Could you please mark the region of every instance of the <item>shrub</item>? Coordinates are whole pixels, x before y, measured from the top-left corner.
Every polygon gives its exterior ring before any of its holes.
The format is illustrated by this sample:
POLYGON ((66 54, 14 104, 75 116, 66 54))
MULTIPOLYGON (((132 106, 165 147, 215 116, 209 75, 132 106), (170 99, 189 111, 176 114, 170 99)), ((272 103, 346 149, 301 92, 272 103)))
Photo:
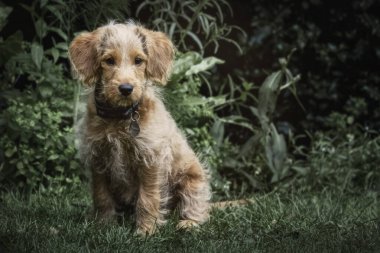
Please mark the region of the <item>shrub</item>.
POLYGON ((217 117, 212 129, 213 135, 218 141, 219 146, 223 159, 219 169, 224 173, 229 172, 223 175, 235 184, 232 187, 235 193, 242 193, 247 190, 266 190, 271 189, 285 179, 290 176, 287 146, 284 135, 278 132, 274 119, 278 97, 284 92, 288 90, 295 92, 295 83, 301 78, 298 76, 294 77, 287 66, 290 56, 287 59, 283 58, 279 60, 282 69, 267 76, 260 88, 251 83, 243 82, 243 87, 236 92, 228 95, 230 100, 235 101, 234 105, 228 104, 229 107, 240 109, 243 107, 249 110, 256 119, 257 124, 253 125, 253 121, 238 114, 224 117, 217 117), (236 129, 236 127, 228 128, 230 124, 246 129, 249 134, 244 135, 245 139, 241 145, 229 141, 229 137, 235 135, 227 133, 228 129, 236 129), (258 88, 258 93, 257 97, 250 92, 258 88), (249 105, 246 102, 248 98, 256 103, 249 105))
MULTIPOLYGON (((379 7, 379 2, 370 0, 356 0, 348 2, 336 1, 321 1, 309 0, 295 2, 290 0, 286 0, 279 3, 272 1, 251 1, 241 14, 252 17, 250 21, 245 24, 249 36, 241 43, 246 55, 251 55, 236 60, 244 63, 238 66, 240 75, 249 80, 263 80, 270 69, 277 67, 276 59, 286 54, 293 48, 298 48, 292 59, 291 71, 301 74, 302 79, 297 92, 307 111, 295 110, 290 113, 279 112, 278 118, 290 122, 299 132, 306 128, 310 131, 336 129, 342 123, 341 119, 346 117, 348 125, 359 124, 374 129, 379 129, 380 123, 379 103, 380 99, 379 73, 377 67, 380 63, 380 55, 378 46, 380 39, 380 21, 379 16, 375 14, 379 7), (253 65, 257 70, 251 71, 253 65)), ((288 96, 284 96, 281 103, 297 108, 293 100, 288 96)), ((240 6, 240 2, 235 2, 236 8, 240 6)))
POLYGON ((369 132, 365 135, 356 133, 349 133, 343 138, 337 138, 336 133, 325 133, 319 132, 313 137, 311 149, 307 156, 307 161, 299 161, 294 164, 292 169, 298 173, 290 182, 295 189, 312 190, 317 190, 332 189, 347 193, 357 192, 363 190, 376 190, 380 189, 380 171, 379 167, 380 159, 378 155, 380 151, 380 137, 373 138, 369 132))
POLYGON ((232 16, 233 14, 230 4, 225 0, 208 0, 200 1, 190 0, 186 1, 176 0, 170 1, 160 0, 154 1, 144 1, 139 4, 136 9, 136 16, 146 16, 146 22, 155 28, 168 34, 171 39, 176 42, 176 46, 182 51, 197 50, 202 56, 208 47, 213 47, 214 54, 218 51, 220 42, 224 41, 230 43, 241 52, 240 45, 230 36, 236 32, 241 35, 245 36, 244 31, 237 26, 230 25, 225 22, 225 17, 232 16))
MULTIPOLYGON (((29 190, 45 187, 74 185, 78 183, 83 171, 77 159, 72 132, 73 116, 73 100, 76 90, 76 83, 68 78, 66 66, 58 62, 66 59, 67 41, 67 36, 57 27, 44 23, 43 16, 38 16, 35 9, 30 9, 36 28, 36 37, 32 42, 24 41, 19 31, 4 40, 0 46, 9 49, 2 52, 4 57, 0 66, 3 70, 0 79, 2 107, 0 113, 0 129, 2 133, 0 140, 0 145, 3 147, 0 152, 0 181, 2 185, 11 185, 20 189, 29 190), (47 48, 41 41, 51 39, 52 46, 47 48), (56 42, 53 35, 58 35, 60 42, 56 42)), ((9 7, 1 7, 0 12, 5 16, 10 13, 9 7)), ((34 3, 31 8, 36 7, 34 3)), ((41 11, 46 12, 47 8, 41 11)))
POLYGON ((7 122, 1 126, 3 134, 0 138, 0 144, 3 148, 0 154, 1 160, 1 174, 0 181, 3 183, 11 183, 18 188, 29 190, 38 188, 42 186, 54 187, 58 188, 67 185, 74 185, 79 183, 81 173, 81 167, 76 158, 76 150, 73 144, 72 129, 67 127, 62 128, 62 113, 51 109, 50 105, 46 102, 27 100, 24 98, 11 101, 8 108, 0 115, 1 119, 7 122))
MULTIPOLYGON (((378 161, 374 156, 378 151, 378 134, 363 136, 363 125, 377 127, 379 115, 376 110, 379 101, 378 74, 372 69, 367 70, 360 68, 357 76, 344 66, 367 64, 363 59, 367 57, 376 63, 379 58, 374 46, 379 36, 376 32, 379 23, 369 7, 376 5, 375 1, 353 2, 346 6, 357 18, 353 27, 344 27, 349 15, 327 15, 335 29, 325 31, 331 38, 320 33, 326 27, 319 17, 308 15, 327 7, 341 14, 341 9, 331 3, 327 4, 312 0, 295 3, 289 1, 273 6, 272 1, 255 3, 250 11, 252 19, 249 38, 239 27, 227 24, 226 19, 232 15, 231 7, 242 3, 222 1, 139 1, 95 0, 90 3, 82 1, 35 0, 30 4, 22 4, 12 7, 32 15, 24 27, 5 27, 6 18, 13 10, 9 7, 0 6, 0 29, 6 30, 0 39, 0 131, 5 134, 0 136, 0 185, 11 185, 28 190, 58 185, 62 187, 77 185, 83 177, 83 171, 76 156, 73 128, 78 117, 79 84, 71 79, 66 52, 68 43, 75 32, 85 29, 90 30, 113 19, 123 22, 126 16, 142 21, 145 25, 168 33, 178 48, 173 74, 165 92, 166 104, 196 150, 211 169, 213 189, 220 196, 242 195, 253 190, 264 190, 301 188, 310 190, 330 187, 345 191, 356 188, 375 189, 379 174, 375 166, 378 161), (225 67, 229 75, 221 74, 224 61, 207 55, 216 53, 224 41, 233 46, 235 62, 243 59, 237 70, 231 71, 231 64, 225 67), (332 129, 336 132, 309 133, 310 149, 299 145, 299 136, 294 136, 294 130, 332 129), (288 66, 289 59, 275 60, 291 52, 294 45, 299 49, 292 59, 292 65, 288 66), (299 78, 292 76, 290 69, 295 73, 304 75, 297 89, 301 102, 296 94, 295 83, 299 78), (373 31, 368 40, 354 40, 373 31), (244 51, 244 58, 236 57, 237 50, 244 51), (350 92, 341 93, 351 81, 350 92), (296 107, 304 109, 306 116, 301 116, 296 107), (243 47, 235 41, 231 38, 239 38, 243 47), (365 22, 367 15, 373 24, 365 22), (293 15, 295 10, 303 15, 293 15), (272 74, 272 69, 281 69, 272 74), (335 33, 343 27, 343 32, 335 33)), ((227 49, 220 53, 228 57, 231 52, 227 49)))
MULTIPOLYGON (((5 70, 1 75, 1 85, 4 89, 0 96, 4 104, 0 114, 1 129, 5 134, 0 138, 0 142, 4 149, 0 153, 1 170, 0 182, 12 184, 21 189, 34 189, 58 184, 63 186, 77 183, 84 174, 77 158, 74 146, 73 126, 76 122, 78 109, 78 85, 69 76, 66 52, 68 42, 73 32, 77 30, 76 25, 82 29, 91 29, 107 21, 106 18, 121 19, 128 11, 129 6, 111 0, 106 2, 109 9, 100 8, 95 15, 83 6, 83 2, 69 1, 34 1, 31 5, 21 4, 22 8, 31 14, 35 36, 27 41, 23 41, 20 31, 6 38, 0 47, 7 49, 0 67, 5 70), (81 15, 73 15, 77 11, 81 15)), ((213 57, 205 58, 194 51, 184 54, 179 53, 169 89, 168 104, 196 150, 200 152, 214 170, 220 162, 219 155, 212 149, 214 141, 208 130, 215 116, 214 107, 224 102, 223 97, 206 97, 198 94, 207 79, 207 72, 222 61, 213 57)), ((230 28, 224 24, 222 30, 217 30, 218 26, 211 25, 203 27, 209 32, 219 32, 206 38, 204 43, 217 43, 230 28)), ((193 25, 214 20, 211 16, 204 16, 193 25)), ((103 1, 95 1, 89 5, 104 5, 103 1)), ((193 7, 204 5, 195 1, 191 3, 193 7)), ((9 14, 10 8, 4 8, 2 13, 9 14)), ((213 2, 214 8, 220 8, 219 3, 213 2)), ((187 35, 193 27, 189 25, 187 35)), ((180 31, 178 26, 173 32, 180 31)))

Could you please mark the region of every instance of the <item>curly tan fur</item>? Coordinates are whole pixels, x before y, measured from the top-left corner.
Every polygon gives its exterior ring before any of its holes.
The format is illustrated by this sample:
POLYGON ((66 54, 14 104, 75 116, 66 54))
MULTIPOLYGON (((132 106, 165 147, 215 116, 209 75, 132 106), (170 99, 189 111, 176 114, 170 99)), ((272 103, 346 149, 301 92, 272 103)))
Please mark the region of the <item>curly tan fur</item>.
POLYGON ((167 212, 174 206, 178 206, 181 220, 179 227, 196 226, 208 220, 210 192, 207 172, 200 162, 163 104, 159 91, 155 84, 165 85, 169 76, 174 56, 174 47, 165 34, 148 30, 131 22, 124 24, 111 23, 91 32, 83 33, 77 36, 70 45, 69 54, 74 71, 87 87, 100 86, 99 98, 111 107, 130 106, 136 101, 140 102, 138 111, 140 131, 136 137, 127 130, 131 119, 113 119, 98 117, 95 105, 95 88, 90 94, 83 126, 81 156, 92 173, 93 204, 98 218, 108 221, 113 219, 117 210, 127 205, 134 207, 137 232, 141 234, 153 234, 157 225, 164 224, 167 212), (133 85, 133 91, 128 97, 119 93, 119 85, 127 83, 133 85), (141 63, 136 61, 136 58, 142 59, 141 63))

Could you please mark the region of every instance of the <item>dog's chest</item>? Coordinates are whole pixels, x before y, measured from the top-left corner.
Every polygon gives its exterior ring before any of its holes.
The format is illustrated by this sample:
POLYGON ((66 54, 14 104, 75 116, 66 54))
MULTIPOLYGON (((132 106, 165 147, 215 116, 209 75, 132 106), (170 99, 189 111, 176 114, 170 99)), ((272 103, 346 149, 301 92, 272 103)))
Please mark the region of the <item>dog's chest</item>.
POLYGON ((106 170, 110 176, 115 179, 126 180, 131 177, 138 169, 141 163, 141 148, 139 143, 128 131, 127 127, 123 128, 119 127, 118 128, 104 127, 94 127, 94 125, 88 125, 87 133, 90 133, 85 138, 84 142, 87 143, 87 152, 88 157, 91 161, 91 167, 99 167, 99 170, 106 170))
POLYGON ((138 176, 138 171, 154 167, 161 167, 169 169, 172 157, 168 138, 159 137, 163 134, 155 134, 154 129, 147 129, 141 125, 141 131, 137 136, 133 136, 129 131, 129 126, 128 121, 122 124, 111 124, 110 122, 100 121, 89 118, 87 122, 87 127, 84 142, 88 145, 84 145, 89 149, 85 152, 91 163, 90 168, 96 163, 100 170, 105 170, 116 180, 120 179, 124 181, 133 178, 132 180, 137 180, 138 176))

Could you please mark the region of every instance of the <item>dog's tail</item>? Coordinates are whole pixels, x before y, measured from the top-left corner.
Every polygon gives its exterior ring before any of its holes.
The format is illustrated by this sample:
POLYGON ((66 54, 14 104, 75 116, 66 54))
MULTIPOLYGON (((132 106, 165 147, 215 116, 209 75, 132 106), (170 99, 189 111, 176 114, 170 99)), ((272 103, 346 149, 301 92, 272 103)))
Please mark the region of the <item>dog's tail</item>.
POLYGON ((256 203, 255 202, 255 200, 251 199, 239 199, 241 200, 223 201, 211 203, 211 209, 223 209, 231 207, 236 207, 243 206, 256 203))

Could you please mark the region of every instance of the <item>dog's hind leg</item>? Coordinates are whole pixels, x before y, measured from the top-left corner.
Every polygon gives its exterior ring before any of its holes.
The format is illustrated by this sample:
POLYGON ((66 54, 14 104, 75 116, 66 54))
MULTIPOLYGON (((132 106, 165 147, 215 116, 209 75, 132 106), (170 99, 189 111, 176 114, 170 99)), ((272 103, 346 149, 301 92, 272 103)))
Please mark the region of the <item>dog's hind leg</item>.
POLYGON ((209 219, 209 200, 211 195, 210 192, 209 184, 207 175, 198 160, 195 160, 184 172, 177 186, 177 195, 179 198, 179 205, 180 221, 177 228, 181 229, 185 229, 197 226, 205 222, 209 219))

